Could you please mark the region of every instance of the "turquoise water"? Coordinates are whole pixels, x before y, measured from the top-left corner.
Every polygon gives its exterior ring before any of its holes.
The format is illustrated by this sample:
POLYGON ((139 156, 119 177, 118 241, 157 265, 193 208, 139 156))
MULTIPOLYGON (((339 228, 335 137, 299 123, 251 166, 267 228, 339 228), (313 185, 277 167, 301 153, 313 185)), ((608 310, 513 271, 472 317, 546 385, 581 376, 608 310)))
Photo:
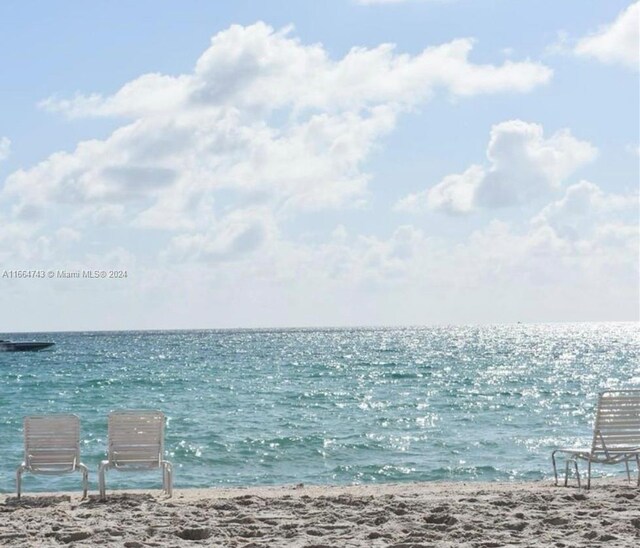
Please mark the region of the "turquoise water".
MULTIPOLYGON (((1 336, 15 340, 55 340, 54 349, 36 353, 0 353, 0 492, 13 491, 15 470, 22 458, 22 417, 27 414, 73 412, 82 418, 82 459, 91 468, 92 489, 96 484, 96 468, 106 449, 106 417, 110 410, 122 408, 159 408, 167 414, 166 451, 175 468, 175 482, 178 487, 299 483, 338 483, 438 480, 537 480, 551 475, 550 451, 558 445, 570 445, 589 438, 596 394, 602 389, 625 386, 640 387, 640 331, 637 324, 610 323, 602 324, 518 325, 514 326, 296 330, 247 330, 31 334, 1 336)), ((26 475, 26 490, 79 489, 79 476, 50 477, 26 475)), ((107 487, 159 487, 160 473, 137 475, 110 472, 107 487)))

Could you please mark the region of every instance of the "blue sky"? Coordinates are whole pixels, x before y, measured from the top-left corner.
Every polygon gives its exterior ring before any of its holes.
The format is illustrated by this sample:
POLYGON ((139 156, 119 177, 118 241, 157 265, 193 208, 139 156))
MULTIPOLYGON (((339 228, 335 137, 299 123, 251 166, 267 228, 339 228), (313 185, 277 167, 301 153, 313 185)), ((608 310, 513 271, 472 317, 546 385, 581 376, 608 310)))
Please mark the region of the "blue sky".
POLYGON ((632 320, 638 320, 638 3, 611 1, 379 1, 336 0, 324 2, 67 2, 60 4, 8 1, 0 6, 0 224, 0 291, 0 330, 104 329, 632 320), (54 271, 126 270, 126 280, 14 279, 12 270, 54 271))

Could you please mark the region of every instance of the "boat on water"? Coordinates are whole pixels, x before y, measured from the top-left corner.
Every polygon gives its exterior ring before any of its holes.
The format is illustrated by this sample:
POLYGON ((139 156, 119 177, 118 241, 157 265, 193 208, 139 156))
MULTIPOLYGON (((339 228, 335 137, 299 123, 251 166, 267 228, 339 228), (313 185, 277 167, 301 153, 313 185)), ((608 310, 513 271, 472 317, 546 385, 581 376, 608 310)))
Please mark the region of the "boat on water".
POLYGON ((5 340, 0 340, 0 352, 9 352, 32 351, 36 351, 51 347, 56 343, 50 342, 13 342, 5 340))

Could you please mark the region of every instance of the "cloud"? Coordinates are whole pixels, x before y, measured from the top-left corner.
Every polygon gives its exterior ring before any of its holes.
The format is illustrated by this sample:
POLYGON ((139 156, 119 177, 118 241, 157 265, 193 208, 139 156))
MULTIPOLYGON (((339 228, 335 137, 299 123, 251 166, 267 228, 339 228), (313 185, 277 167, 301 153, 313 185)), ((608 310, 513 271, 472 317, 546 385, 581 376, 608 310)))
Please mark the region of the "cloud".
MULTIPOLYGON (((351 308, 361 311, 356 323, 405 323, 485 321, 610 319, 637 318, 638 235, 637 216, 637 197, 607 193, 593 183, 583 181, 567 188, 560 198, 544 206, 532 218, 512 223, 496 220, 454 241, 427 233, 409 224, 394 229, 386 236, 352 234, 339 225, 329 239, 318 244, 291 243, 273 248, 275 253, 260 258, 253 266, 263 279, 280 279, 289 292, 297 294, 320 294, 325 304, 317 303, 319 315, 330 300, 334 311, 341 310, 340 295, 344 296, 351 308)), ((344 318, 351 318, 352 312, 344 311, 344 318)))
MULTIPOLYGON (((464 287, 468 289, 482 287, 486 290, 496 285, 496 280, 510 284, 524 277, 530 285, 546 285, 552 277, 560 280, 563 287, 571 285, 571 276, 597 265, 601 275, 600 284, 606 279, 606 260, 613 260, 630 280, 630 272, 637 268, 638 249, 634 247, 638 239, 638 194, 623 195, 605 192, 595 183, 583 181, 567 187, 559 198, 545 205, 533 216, 512 224, 495 219, 453 243, 410 225, 403 225, 395 229, 386 237, 351 234, 341 225, 336 228, 328 241, 317 244, 292 244, 280 251, 299 267, 292 278, 298 279, 308 277, 323 284, 330 280, 364 288, 372 283, 386 285, 403 285, 428 289, 464 287), (546 269, 547 273, 540 272, 540 281, 529 270, 537 272, 546 269)), ((270 257, 270 264, 277 265, 280 259, 270 257)))
POLYGON ((367 202, 369 175, 363 167, 384 136, 394 130, 399 115, 427 101, 438 90, 460 98, 486 93, 527 92, 550 81, 552 70, 532 61, 477 64, 469 60, 474 40, 465 38, 427 48, 415 55, 401 53, 391 44, 352 49, 340 59, 332 59, 321 44, 303 44, 288 28, 278 31, 261 22, 246 27, 234 25, 215 35, 190 72, 176 75, 144 74, 125 84, 111 96, 95 93, 64 99, 49 97, 40 107, 72 117, 114 117, 123 123, 106 138, 82 141, 72 151, 55 153, 30 168, 17 170, 7 177, 0 198, 19 220, 40 221, 54 231, 61 218, 70 218, 78 229, 103 229, 115 225, 164 231, 171 248, 193 256, 215 258, 234 256, 237 251, 249 253, 270 240, 262 235, 264 225, 233 221, 236 228, 223 228, 224 222, 256 206, 267 210, 276 223, 302 211, 364 206, 367 202))
POLYGON ((438 88, 445 88, 454 95, 467 96, 483 93, 508 92, 526 92, 550 80, 553 72, 548 67, 531 61, 513 62, 508 61, 499 66, 471 63, 468 58, 473 46, 473 39, 465 38, 429 48, 414 56, 396 53, 394 44, 383 44, 374 48, 353 47, 341 60, 333 61, 321 45, 304 45, 297 39, 290 37, 291 27, 277 32, 262 22, 246 27, 235 25, 213 37, 210 46, 197 61, 193 73, 175 76, 146 74, 128 83, 112 96, 105 97, 95 94, 62 100, 51 97, 40 103, 43 108, 73 116, 120 116, 136 118, 215 109, 231 106, 253 113, 263 113, 290 106, 296 112, 304 109, 337 110, 356 110, 382 104, 412 106, 426 99, 438 88))
POLYGON ((78 231, 63 225, 53 232, 41 233, 42 225, 21 219, 16 220, 4 217, 0 213, 0 264, 7 268, 12 268, 16 269, 25 268, 29 265, 39 269, 46 263, 56 260, 56 258, 67 254, 82 237, 78 231))
POLYGON ((4 161, 10 154, 11 146, 11 141, 6 137, 1 137, 0 140, 0 162, 4 161))
POLYGON ((73 229, 66 227, 62 227, 56 231, 55 235, 58 240, 63 243, 73 243, 81 240, 82 236, 79 232, 73 229))
POLYGON ((499 207, 517 204, 531 199, 548 189, 558 189, 564 180, 576 170, 595 158, 598 150, 589 143, 575 139, 568 129, 558 131, 547 139, 544 138, 542 126, 517 120, 500 123, 492 128, 487 154, 491 166, 477 189, 476 198, 478 204, 487 207, 499 207))
POLYGON ((637 70, 640 66, 640 2, 635 2, 622 11, 612 23, 605 25, 595 32, 579 40, 573 50, 576 55, 594 58, 606 64, 618 64, 637 70))
POLYGON ((265 242, 275 239, 278 232, 273 218, 269 211, 262 208, 250 208, 242 210, 236 210, 218 222, 205 233, 192 233, 180 235, 173 238, 168 251, 165 255, 169 259, 174 259, 192 261, 203 261, 212 263, 236 260, 261 247, 265 242))
MULTIPOLYGON (((287 29, 277 32, 261 23, 247 27, 234 26, 216 35, 188 74, 147 74, 126 83, 114 95, 90 94, 44 100, 41 107, 72 117, 114 117, 121 126, 105 138, 84 141, 68 152, 56 152, 38 164, 11 173, 0 191, 0 261, 8 265, 77 267, 137 268, 126 284, 89 287, 74 300, 58 298, 60 306, 79 313, 66 315, 67 328, 185 327, 226 325, 409 323, 529 319, 583 319, 611 309, 613 319, 636 315, 638 228, 634 197, 611 195, 586 180, 566 187, 569 178, 596 155, 596 149, 564 129, 546 137, 541 126, 517 120, 497 124, 491 131, 486 158, 448 176, 431 188, 403 199, 396 208, 415 211, 433 209, 462 214, 477 209, 538 202, 548 193, 556 196, 531 219, 510 223, 495 220, 470 235, 451 241, 409 224, 374 234, 352 232, 339 225, 327 238, 303 232, 310 226, 295 219, 306 211, 366 206, 370 190, 367 163, 402 115, 440 93, 459 98, 485 93, 525 93, 551 80, 551 69, 532 61, 479 64, 472 61, 473 39, 459 39, 412 54, 399 53, 393 45, 354 49, 335 60, 321 44, 304 44, 287 29)), ((35 328, 30 310, 45 297, 55 303, 61 292, 46 293, 33 285, 21 293, 3 292, 3 307, 23 311, 21 328, 35 328)))
POLYGON ((348 274, 352 281, 356 279, 359 283, 394 284, 405 281, 411 270, 418 254, 423 250, 428 248, 429 241, 426 235, 420 230, 410 225, 401 225, 394 230, 390 237, 386 240, 380 238, 360 236, 357 240, 355 257, 351 262, 352 271, 348 274))
POLYGON ((395 206, 394 210, 416 213, 429 209, 444 211, 453 214, 470 212, 474 207, 474 203, 476 191, 486 175, 484 168, 478 165, 473 165, 461 174, 454 174, 444 177, 441 182, 426 191, 410 194, 398 201, 395 206))
POLYGON ((637 215, 638 203, 638 196, 608 194, 602 191, 596 184, 586 181, 582 181, 567 188, 563 197, 559 200, 551 203, 542 209, 532 220, 533 227, 550 227, 556 234, 565 239, 575 241, 585 237, 588 233, 589 226, 593 225, 595 221, 608 217, 613 213, 627 213, 632 216, 637 215))
MULTIPOLYGON (((257 206, 221 217, 208 232, 185 232, 183 241, 174 240, 161 265, 146 266, 124 249, 70 259, 52 239, 27 242, 18 226, 6 237, 9 245, 23 238, 25 251, 35 260, 44 257, 66 269, 82 268, 127 269, 135 274, 125 284, 91 285, 59 285, 51 296, 43 293, 45 285, 20 285, 29 290, 3 291, 3 306, 22 303, 10 320, 24 329, 33 324, 33 317, 19 314, 46 299, 60 299, 60 304, 79 313, 63 318, 65 329, 121 328, 149 328, 314 325, 361 325, 447 323, 626 319, 637 320, 638 276, 638 254, 637 197, 607 193, 592 183, 581 182, 568 188, 561 197, 541 208, 533 218, 511 223, 496 220, 456 240, 435 236, 408 224, 377 235, 352 232, 339 225, 329 235, 314 242, 305 237, 290 239, 279 231, 269 210, 257 206), (87 307, 87 303, 100 303, 100 307, 87 307)), ((6 249, 2 237, 6 224, 0 221, 0 261, 6 249)), ((74 233, 59 234, 67 246, 73 244, 74 233)), ((45 321, 39 328, 51 328, 45 321)))
POLYGON ((487 150, 488 166, 474 165, 462 173, 449 175, 427 190, 409 195, 399 200, 394 208, 399 211, 418 212, 430 209, 453 214, 468 213, 478 208, 495 208, 513 206, 527 203, 559 188, 566 179, 578 169, 595 158, 597 151, 590 143, 576 139, 568 129, 562 130, 545 139, 542 125, 516 120, 512 120, 493 125, 487 150))

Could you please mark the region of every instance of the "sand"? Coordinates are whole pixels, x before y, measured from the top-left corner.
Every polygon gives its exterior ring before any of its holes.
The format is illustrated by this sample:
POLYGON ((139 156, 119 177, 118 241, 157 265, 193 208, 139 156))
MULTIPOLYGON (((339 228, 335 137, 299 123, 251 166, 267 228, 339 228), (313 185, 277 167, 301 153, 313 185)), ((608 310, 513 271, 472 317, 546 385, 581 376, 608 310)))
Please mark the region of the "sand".
POLYGON ((170 500, 158 492, 109 492, 107 502, 100 502, 94 494, 82 501, 79 494, 45 494, 24 496, 21 502, 11 495, 0 498, 0 544, 10 546, 113 546, 130 548, 182 546, 261 547, 376 547, 417 548, 421 547, 584 546, 640 546, 640 488, 620 481, 601 480, 590 491, 553 486, 550 482, 519 483, 432 483, 353 486, 346 487, 310 486, 234 489, 177 489, 170 500))

